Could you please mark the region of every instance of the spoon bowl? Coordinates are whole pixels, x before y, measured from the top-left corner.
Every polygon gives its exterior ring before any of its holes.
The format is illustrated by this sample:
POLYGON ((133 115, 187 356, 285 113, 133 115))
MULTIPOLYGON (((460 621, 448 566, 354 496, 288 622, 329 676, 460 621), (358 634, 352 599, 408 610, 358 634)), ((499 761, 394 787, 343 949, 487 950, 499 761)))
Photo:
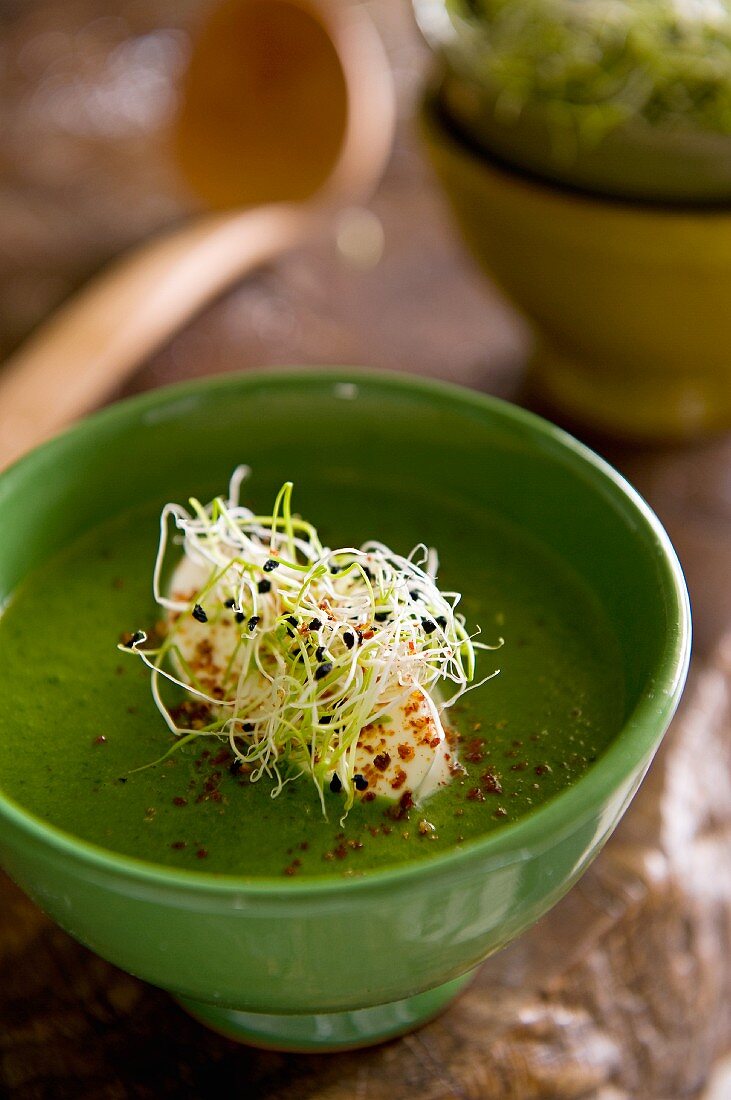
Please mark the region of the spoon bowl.
POLYGON ((216 8, 198 33, 182 85, 181 101, 173 131, 173 156, 182 176, 209 210, 227 210, 279 202, 302 203, 313 199, 339 202, 370 191, 380 176, 391 146, 393 97, 382 48, 362 10, 348 6, 342 11, 320 0, 232 0, 216 8))

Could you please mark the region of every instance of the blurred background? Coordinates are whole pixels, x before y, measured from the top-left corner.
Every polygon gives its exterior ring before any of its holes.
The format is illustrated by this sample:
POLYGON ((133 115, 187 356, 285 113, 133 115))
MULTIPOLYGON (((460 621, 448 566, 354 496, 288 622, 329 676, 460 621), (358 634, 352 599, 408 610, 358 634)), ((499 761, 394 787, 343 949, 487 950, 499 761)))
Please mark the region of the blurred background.
MULTIPOLYGON (((468 1068, 458 1085, 447 1073, 444 1050, 430 1055, 415 1037, 360 1059, 348 1056, 329 1063, 262 1054, 234 1064, 223 1040, 195 1038, 168 1068, 144 1029, 177 1026, 165 999, 86 955, 60 932, 41 925, 27 946, 41 954, 55 992, 51 999, 20 931, 39 919, 18 899, 5 942, 0 934, 0 972, 6 980, 4 1005, 19 1014, 0 1041, 0 1093, 20 1097, 193 1095, 212 1065, 219 1066, 221 1088, 255 1086, 256 1095, 330 1098, 385 1096, 400 1056, 399 1086, 412 1096, 427 1069, 433 1097, 644 1097, 668 1100, 701 1095, 714 1063, 731 1040, 728 959, 719 949, 728 936, 731 884, 726 908, 705 914, 702 935, 682 906, 676 924, 661 925, 657 944, 638 947, 662 953, 677 936, 679 988, 695 983, 705 999, 678 1007, 707 1028, 697 1039, 682 1019, 677 1033, 662 1017, 667 985, 632 990, 635 962, 625 959, 620 988, 634 1005, 619 1023, 596 991, 617 959, 599 956, 552 1008, 550 985, 523 1004, 520 993, 529 967, 553 952, 555 989, 568 941, 555 931, 539 931, 495 968, 496 1011, 511 1021, 511 1038, 492 1042, 498 1032, 484 1000, 449 1055, 468 1068), (93 1045, 114 1019, 116 1030, 88 1063, 72 1049, 78 1037, 93 1045), (490 1035, 497 1076, 489 1078, 481 1029, 490 1035), (130 1074, 136 1058, 154 1089, 136 1088, 130 1074), (79 979, 91 999, 88 1018, 78 1016, 79 979), (596 999, 588 1010, 581 997, 590 984, 596 999), (673 1042, 678 1071, 663 1077, 663 1067, 673 1062, 673 1042), (60 994, 73 972, 71 1001, 60 994), (592 1031, 592 1014, 607 1030, 592 1031)), ((524 383, 534 340, 526 320, 467 255, 425 152, 417 111, 433 63, 407 0, 363 0, 385 44, 396 88, 397 135, 383 180, 365 206, 345 206, 313 240, 256 271, 217 299, 148 359, 112 397, 198 376, 280 363, 365 365, 431 375, 544 409, 524 383)), ((169 136, 192 46, 211 0, 0 0, 0 360, 10 355, 43 319, 114 258, 163 229, 182 225, 199 207, 177 171, 169 136)), ((679 443, 630 443, 590 430, 555 406, 550 412, 613 461, 642 491, 667 525, 688 575, 695 612, 696 660, 718 671, 718 692, 708 694, 708 723, 722 723, 720 698, 731 668, 731 442, 718 431, 679 443)), ((572 894, 565 927, 589 911, 610 923, 610 879, 601 902, 572 894)), ((650 913, 634 898, 637 924, 660 918, 657 898, 650 913)), ((709 826, 717 839, 730 827, 722 805, 709 826)), ((706 1094, 715 1100, 731 1096, 727 1077, 706 1094)), ((619 943, 632 944, 630 931, 619 928, 619 943)), ((719 891, 730 868, 718 865, 719 891)))
MULTIPOLYGON (((191 36, 211 4, 204 0, 2 0, 0 50, 0 350, 5 357, 38 322, 109 259, 161 227, 178 224, 195 206, 177 175, 164 138, 176 108, 180 77, 190 52, 191 36)), ((408 1, 372 0, 367 4, 386 45, 397 88, 399 117, 397 141, 384 184, 368 208, 378 219, 356 222, 350 233, 367 239, 361 247, 338 249, 336 234, 241 285, 144 367, 134 384, 137 388, 201 374, 275 363, 360 363, 460 379, 498 392, 509 390, 528 343, 524 327, 493 291, 475 277, 456 240, 414 134, 414 103, 428 56, 416 30, 408 1)))

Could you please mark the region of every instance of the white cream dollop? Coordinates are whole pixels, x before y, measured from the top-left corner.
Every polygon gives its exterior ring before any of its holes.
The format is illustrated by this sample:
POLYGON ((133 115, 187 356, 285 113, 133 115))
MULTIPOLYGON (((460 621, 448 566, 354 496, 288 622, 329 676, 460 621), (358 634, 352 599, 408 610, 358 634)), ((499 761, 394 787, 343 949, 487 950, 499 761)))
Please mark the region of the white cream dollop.
MULTIPOLYGON (((359 736, 354 763, 355 774, 363 777, 368 787, 356 787, 356 798, 367 801, 377 796, 398 802, 408 793, 417 804, 450 781, 456 760, 434 699, 421 688, 415 688, 410 694, 395 701, 378 722, 364 728, 359 736)), ((237 621, 235 609, 224 609, 202 623, 187 612, 175 612, 169 617, 175 621, 175 640, 181 656, 204 690, 215 697, 224 697, 229 694, 240 667, 240 661, 231 658, 241 638, 248 630, 247 620, 237 621)), ((171 599, 191 602, 207 580, 209 570, 186 555, 182 557, 173 574, 169 588, 171 599)))

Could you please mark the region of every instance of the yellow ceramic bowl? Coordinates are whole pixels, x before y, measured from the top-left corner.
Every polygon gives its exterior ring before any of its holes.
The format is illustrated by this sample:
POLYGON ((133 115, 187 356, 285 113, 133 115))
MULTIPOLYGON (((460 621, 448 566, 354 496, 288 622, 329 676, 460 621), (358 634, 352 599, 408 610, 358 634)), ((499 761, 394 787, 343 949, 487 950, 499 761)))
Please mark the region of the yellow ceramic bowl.
POLYGON ((521 175, 497 163, 455 137, 433 97, 426 99, 422 112, 422 127, 429 153, 467 243, 475 257, 537 328, 538 346, 532 367, 535 385, 543 396, 578 420, 612 434, 639 439, 681 439, 731 427, 731 207, 690 208, 631 203, 588 196, 521 175))

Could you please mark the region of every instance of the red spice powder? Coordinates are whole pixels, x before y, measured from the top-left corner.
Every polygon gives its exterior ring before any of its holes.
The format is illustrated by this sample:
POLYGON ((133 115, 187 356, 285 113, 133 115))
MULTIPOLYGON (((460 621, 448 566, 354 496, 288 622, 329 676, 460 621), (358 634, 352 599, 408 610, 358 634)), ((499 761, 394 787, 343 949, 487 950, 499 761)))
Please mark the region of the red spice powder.
POLYGON ((469 741, 466 746, 465 758, 472 763, 481 763, 484 759, 484 740, 481 738, 474 738, 469 741))
POLYGON ((487 793, 494 794, 503 794, 503 789, 499 777, 494 771, 488 769, 483 774, 481 778, 482 787, 487 793))
POLYGON ((407 774, 402 767, 398 767, 395 776, 391 781, 390 785, 392 789, 397 790, 401 788, 407 779, 407 774))

